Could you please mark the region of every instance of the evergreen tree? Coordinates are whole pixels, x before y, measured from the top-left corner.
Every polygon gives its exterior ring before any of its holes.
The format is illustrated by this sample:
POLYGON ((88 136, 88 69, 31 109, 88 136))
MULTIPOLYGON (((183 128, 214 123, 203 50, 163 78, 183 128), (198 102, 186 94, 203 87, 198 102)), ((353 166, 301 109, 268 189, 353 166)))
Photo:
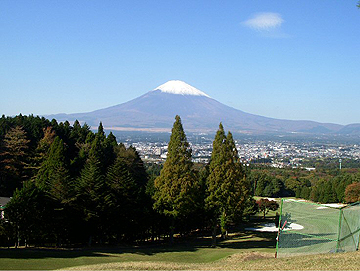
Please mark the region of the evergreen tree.
POLYGON ((335 178, 335 185, 334 183, 337 198, 337 202, 344 202, 345 200, 345 193, 346 187, 356 180, 355 178, 348 174, 343 174, 345 175, 340 175, 339 177, 335 178))
POLYGON ((117 143, 116 138, 111 131, 108 136, 105 139, 102 144, 104 151, 104 155, 103 160, 104 166, 106 170, 115 162, 116 157, 115 148, 117 147, 117 143))
POLYGON ((53 196, 58 199, 65 197, 70 191, 70 178, 68 170, 68 163, 66 157, 66 149, 63 140, 58 137, 56 137, 50 147, 46 160, 42 163, 37 175, 36 180, 37 185, 46 191, 47 191, 53 196))
MULTIPOLYGON (((283 184, 284 183, 275 176, 273 176, 266 172, 251 172, 250 174, 250 178, 255 187, 254 194, 254 195, 258 196, 273 197, 278 197, 281 191, 283 184)), ((290 178, 285 182, 289 183, 290 178)))
POLYGON ((230 221, 239 220, 243 215, 245 204, 251 196, 250 195, 250 185, 245 178, 244 173, 242 169, 231 133, 229 132, 227 137, 225 133, 221 122, 213 143, 213 150, 209 166, 210 173, 207 180, 207 197, 205 200, 207 209, 212 213, 213 241, 212 245, 216 246, 216 229, 219 222, 220 224, 222 236, 226 236, 227 232, 227 228, 230 221))
POLYGON ((117 142, 116 137, 112 134, 114 133, 110 132, 106 139, 107 145, 109 145, 113 147, 114 148, 118 145, 117 142))
POLYGON ((32 182, 26 181, 21 189, 16 189, 10 201, 7 205, 5 214, 7 219, 11 222, 14 229, 16 242, 15 247, 19 246, 21 241, 26 246, 32 241, 36 241, 37 237, 45 238, 49 237, 49 232, 51 232, 48 214, 45 212, 46 205, 45 194, 32 182))
POLYGON ((29 141, 27 137, 26 133, 22 127, 16 126, 15 128, 11 128, 5 135, 1 147, 2 151, 0 152, 2 165, 1 166, 3 170, 1 179, 2 183, 0 185, 3 189, 0 193, 4 196, 10 196, 15 189, 15 188, 19 188, 22 186, 22 182, 26 180, 29 176, 29 166, 28 162, 29 154, 28 152, 29 148, 29 141))
POLYGON ((128 168, 134 179, 140 187, 145 188, 148 180, 148 175, 147 173, 143 162, 135 148, 132 146, 126 149, 124 145, 120 144, 116 149, 115 151, 117 158, 123 160, 126 164, 128 168))
POLYGON ((137 214, 136 225, 134 225, 134 230, 137 226, 138 232, 142 232, 146 231, 146 227, 151 223, 149 222, 154 214, 154 210, 152 210, 152 200, 149 194, 146 193, 147 186, 148 182, 148 176, 143 162, 135 148, 131 146, 127 148, 122 144, 117 145, 117 142, 114 148, 117 158, 115 163, 118 163, 118 159, 123 162, 130 174, 136 185, 136 199, 134 199, 134 213, 137 214), (138 207, 142 210, 137 210, 138 207))
POLYGON ((4 155, 2 155, 3 151, 3 143, 1 137, 0 138, 0 192, 0 196, 10 196, 11 194, 8 183, 7 179, 5 175, 6 173, 5 166, 3 161, 4 159, 4 155))
POLYGON ((104 212, 106 208, 106 193, 105 178, 102 172, 103 167, 99 159, 100 156, 98 151, 102 151, 99 147, 99 141, 95 138, 89 153, 89 157, 86 162, 84 169, 81 172, 80 176, 75 185, 75 190, 76 194, 75 199, 76 208, 81 212, 85 223, 86 232, 88 236, 88 244, 91 245, 93 238, 103 230, 103 225, 102 220, 104 212))
POLYGON ((112 236, 117 236, 119 240, 123 235, 127 239, 131 239, 131 236, 136 234, 135 231, 138 227, 137 223, 141 220, 141 211, 145 206, 140 205, 139 196, 140 190, 135 181, 132 175, 129 171, 126 164, 122 158, 118 158, 114 164, 109 169, 107 175, 107 192, 106 203, 107 207, 106 214, 107 223, 109 227, 109 231, 112 236))
POLYGON ((153 197, 154 201, 154 208, 160 213, 167 215, 171 220, 170 237, 170 241, 172 244, 175 224, 175 220, 179 217, 184 216, 189 213, 196 204, 194 200, 195 198, 197 188, 196 185, 196 178, 192 168, 193 167, 191 149, 185 135, 180 117, 177 114, 172 130, 172 132, 168 146, 168 154, 162 170, 159 177, 155 179, 154 188, 155 186, 155 192, 153 197))
POLYGON ((317 185, 315 187, 314 185, 311 189, 310 194, 310 200, 314 202, 319 202, 320 200, 320 193, 319 189, 320 190, 317 185))
POLYGON ((265 174, 261 174, 257 173, 258 174, 252 174, 250 175, 254 181, 255 191, 254 190, 254 195, 258 196, 262 196, 264 195, 264 191, 266 187, 266 185, 265 174))
POLYGON ((307 199, 311 198, 310 197, 311 188, 309 187, 303 186, 301 189, 300 198, 307 199))
POLYGON ((44 135, 42 139, 39 142, 36 150, 38 158, 38 161, 40 161, 40 164, 46 157, 51 146, 55 139, 56 135, 55 131, 50 126, 46 128, 44 128, 44 135))
POLYGON ((106 138, 106 137, 102 123, 103 122, 100 122, 98 128, 98 130, 95 136, 99 138, 100 142, 104 142, 106 138))
POLYGON ((89 151, 89 156, 94 156, 100 163, 100 169, 102 174, 105 175, 109 166, 114 163, 115 158, 115 154, 114 149, 116 147, 117 143, 116 144, 116 139, 112 134, 112 132, 107 139, 103 128, 101 121, 98 128, 98 131, 95 135, 95 137, 91 144, 91 148, 89 151))
POLYGON ((91 145, 94 139, 94 134, 90 131, 90 127, 85 123, 81 128, 78 121, 75 120, 74 127, 70 136, 72 141, 74 142, 74 146, 73 151, 75 152, 71 157, 71 175, 74 177, 78 177, 80 173, 83 168, 88 157, 89 152, 91 148, 91 145))
POLYGON ((74 195, 74 190, 73 183, 68 170, 68 163, 66 157, 66 148, 63 140, 58 137, 55 137, 46 156, 46 158, 41 165, 35 180, 37 186, 46 196, 43 203, 47 219, 47 225, 51 225, 51 231, 56 239, 57 244, 60 245, 62 240, 71 227, 70 225, 72 220, 69 216, 69 209, 71 208, 70 204, 74 195))

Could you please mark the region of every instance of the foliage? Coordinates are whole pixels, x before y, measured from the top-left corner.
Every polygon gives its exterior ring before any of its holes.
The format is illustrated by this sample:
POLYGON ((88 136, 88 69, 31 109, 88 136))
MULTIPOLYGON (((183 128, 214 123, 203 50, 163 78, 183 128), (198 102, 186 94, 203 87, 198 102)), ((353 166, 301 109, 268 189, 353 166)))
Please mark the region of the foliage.
POLYGON ((104 214, 106 206, 104 198, 106 189, 105 188, 104 177, 101 172, 101 165, 99 160, 94 156, 90 156, 84 167, 78 180, 75 186, 75 190, 76 196, 75 201, 75 205, 78 211, 82 213, 83 220, 85 223, 85 228, 88 232, 89 236, 89 245, 91 245, 92 237, 102 230, 102 218, 104 214))
POLYGON ((294 196, 298 198, 303 198, 322 203, 341 202, 345 202, 345 189, 349 184, 360 181, 360 175, 358 169, 344 169, 340 172, 334 172, 331 170, 323 170, 309 171, 302 169, 287 169, 265 168, 253 168, 247 174, 253 188, 254 194, 257 196, 272 197, 285 197, 294 196))
POLYGON ((256 202, 258 206, 258 210, 263 213, 263 218, 265 219, 266 214, 271 210, 271 211, 275 211, 279 208, 279 204, 276 201, 272 200, 264 199, 260 199, 260 200, 256 202))
POLYGON ((39 188, 35 186, 33 182, 25 182, 23 188, 16 190, 10 202, 7 204, 5 214, 6 219, 13 225, 15 236, 11 236, 16 240, 16 246, 20 245, 20 240, 23 240, 26 245, 32 241, 35 242, 46 232, 52 233, 51 224, 51 217, 47 211, 47 200, 45 194, 39 188))
POLYGON ((92 132, 85 123, 82 127, 79 122, 75 121, 73 127, 68 122, 60 123, 33 116, 25 117, 20 115, 14 118, 3 116, 0 120, 0 169, 1 173, 0 186, 0 196, 13 196, 5 211, 7 218, 10 222, 8 232, 9 242, 39 244, 46 242, 60 246, 65 244, 101 242, 119 242, 123 240, 131 241, 135 238, 145 238, 149 225, 149 214, 152 204, 151 199, 145 192, 148 177, 144 165, 135 149, 131 147, 127 149, 122 145, 118 146, 116 139, 112 133, 106 136, 101 123, 96 133, 92 132))
POLYGON ((216 239, 215 230, 217 223, 220 223, 221 231, 223 236, 226 236, 229 223, 241 219, 244 211, 245 202, 251 197, 249 184, 245 177, 237 152, 234 141, 230 132, 226 137, 222 124, 220 123, 219 128, 215 136, 213 143, 213 150, 210 163, 209 164, 209 174, 207 180, 207 196, 205 200, 206 207, 212 216, 212 223, 214 228, 213 233, 213 246, 215 246, 216 239))
POLYGON ((345 201, 348 203, 353 203, 359 201, 360 201, 360 182, 355 182, 357 183, 348 184, 350 185, 346 186, 345 193, 345 201))
MULTIPOLYGON (((339 160, 340 159, 336 158, 324 157, 326 158, 306 158, 302 160, 302 166, 305 167, 312 167, 317 169, 318 170, 325 170, 329 171, 338 172, 339 170, 339 160)), ((342 158, 342 169, 349 168, 360 168, 360 160, 358 159, 342 158)))
POLYGON ((12 128, 5 134, 1 148, 1 154, 0 152, 1 160, 1 183, 0 185, 4 192, 3 193, 8 196, 10 192, 9 189, 13 190, 16 188, 20 188, 22 183, 28 176, 28 158, 29 141, 27 137, 26 133, 22 127, 18 126, 12 128))
POLYGON ((315 185, 311 187, 310 198, 312 201, 324 203, 341 202, 345 202, 344 195, 346 187, 354 181, 356 176, 348 175, 349 174, 344 174, 328 180, 324 179, 317 181, 315 185))
POLYGON ((358 168, 338 170, 322 168, 311 172, 301 169, 279 169, 255 165, 244 168, 240 162, 233 138, 230 132, 226 135, 221 124, 213 142, 214 150, 209 164, 192 164, 192 153, 181 123, 180 117, 176 117, 168 148, 168 157, 164 165, 155 164, 149 165, 144 164, 135 148, 118 142, 112 133, 106 134, 101 123, 96 131, 91 131, 89 126, 75 121, 72 126, 69 122, 59 122, 38 117, 18 115, 14 117, 0 117, 0 196, 13 196, 5 211, 8 223, 0 222, 0 237, 6 234, 6 238, 0 238, 0 245, 19 244, 66 246, 100 244, 118 244, 124 242, 140 242, 146 240, 159 240, 175 232, 183 236, 211 229, 215 237, 219 226, 224 237, 229 228, 248 218, 259 209, 252 195, 267 196, 295 196, 324 203, 354 201, 360 177, 358 168))
POLYGON ((167 158, 161 171, 160 176, 155 179, 154 185, 155 191, 153 196, 154 202, 154 209, 170 218, 172 222, 171 235, 170 237, 172 238, 174 223, 177 218, 187 216, 196 205, 195 198, 197 190, 196 176, 195 175, 192 168, 193 166, 191 152, 192 152, 183 129, 180 117, 176 115, 168 147, 168 153, 167 158))

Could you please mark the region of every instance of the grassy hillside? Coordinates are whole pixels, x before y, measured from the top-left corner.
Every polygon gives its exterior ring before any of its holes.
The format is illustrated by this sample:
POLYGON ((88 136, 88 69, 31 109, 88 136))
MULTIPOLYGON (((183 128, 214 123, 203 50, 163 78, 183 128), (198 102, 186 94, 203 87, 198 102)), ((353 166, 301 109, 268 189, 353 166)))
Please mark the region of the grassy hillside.
POLYGON ((278 259, 273 258, 273 254, 256 252, 246 252, 242 253, 237 253, 217 261, 209 263, 185 263, 161 261, 135 261, 101 264, 84 266, 71 268, 66 270, 152 270, 359 270, 360 252, 320 255, 316 255, 304 257, 297 257, 278 259))
POLYGON ((47 249, 0 249, 0 270, 40 270, 44 269, 99 270, 133 269, 138 270, 228 270, 342 270, 358 270, 358 264, 360 260, 360 253, 345 253, 274 259, 275 245, 275 233, 255 233, 247 232, 245 233, 231 235, 228 240, 220 242, 218 248, 210 248, 211 239, 207 238, 194 239, 180 242, 171 247, 166 244, 142 247, 131 247, 80 249, 75 250, 47 249))

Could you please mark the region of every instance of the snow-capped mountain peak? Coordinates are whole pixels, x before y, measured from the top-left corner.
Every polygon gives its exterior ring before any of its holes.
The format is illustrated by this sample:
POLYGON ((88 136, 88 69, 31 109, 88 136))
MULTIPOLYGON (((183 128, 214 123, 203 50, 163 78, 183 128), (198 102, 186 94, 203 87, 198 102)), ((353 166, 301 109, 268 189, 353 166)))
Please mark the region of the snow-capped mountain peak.
POLYGON ((209 97, 207 94, 184 82, 179 80, 171 80, 161 85, 154 89, 154 91, 156 90, 160 90, 161 92, 173 94, 187 95, 204 96, 209 97))

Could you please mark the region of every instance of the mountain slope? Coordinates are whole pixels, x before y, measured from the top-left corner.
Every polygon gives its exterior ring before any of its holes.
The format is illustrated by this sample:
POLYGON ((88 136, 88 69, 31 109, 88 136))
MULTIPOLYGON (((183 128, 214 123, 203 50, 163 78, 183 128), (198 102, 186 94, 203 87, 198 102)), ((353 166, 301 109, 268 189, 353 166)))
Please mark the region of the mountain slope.
POLYGON ((336 132, 344 127, 341 125, 325 123, 320 123, 312 121, 300 121, 284 120, 269 118, 247 113, 233 108, 223 104, 211 98, 203 92, 181 81, 170 81, 139 97, 125 103, 87 113, 71 114, 61 114, 51 116, 61 121, 66 120, 73 121, 77 119, 92 126, 97 126, 101 120, 105 127, 111 127, 114 129, 164 129, 169 130, 173 124, 175 115, 180 115, 185 129, 189 131, 216 131, 220 122, 233 132, 263 133, 290 132, 315 133, 329 133, 336 132))

